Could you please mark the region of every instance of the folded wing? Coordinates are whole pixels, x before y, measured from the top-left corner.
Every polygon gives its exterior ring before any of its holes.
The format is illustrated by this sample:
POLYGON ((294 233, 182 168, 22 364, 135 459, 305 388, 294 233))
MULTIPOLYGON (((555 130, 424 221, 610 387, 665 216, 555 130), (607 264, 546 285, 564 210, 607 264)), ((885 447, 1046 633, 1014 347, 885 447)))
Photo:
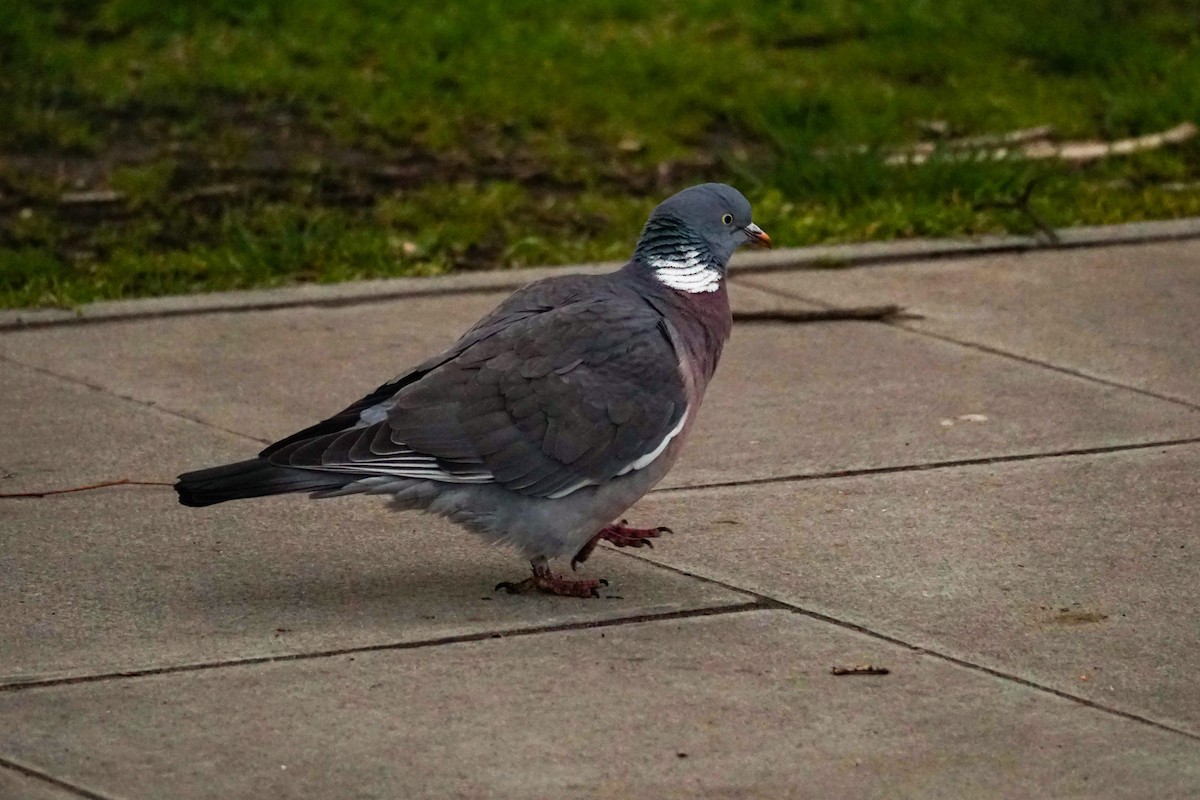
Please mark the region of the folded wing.
POLYGON ((647 304, 623 294, 583 292, 561 296, 552 303, 534 293, 519 294, 483 320, 446 353, 384 386, 334 417, 266 449, 262 454, 277 465, 374 476, 396 476, 456 483, 495 483, 528 496, 555 498, 650 465, 687 421, 688 403, 676 353, 661 317, 647 304))

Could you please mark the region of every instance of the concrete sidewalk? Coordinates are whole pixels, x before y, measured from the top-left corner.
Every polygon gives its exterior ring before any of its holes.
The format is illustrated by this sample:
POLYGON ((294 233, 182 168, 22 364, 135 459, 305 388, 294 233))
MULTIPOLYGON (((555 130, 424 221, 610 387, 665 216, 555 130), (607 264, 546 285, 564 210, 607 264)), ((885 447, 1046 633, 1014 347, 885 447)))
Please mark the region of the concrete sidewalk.
MULTIPOLYGON (((816 797, 1200 797, 1200 240, 1112 244, 1092 235, 1070 251, 909 250, 910 260, 874 256, 841 268, 735 272, 734 306, 748 310, 899 303, 922 316, 890 323, 739 324, 686 454, 662 486, 631 511, 634 523, 668 524, 678 532, 651 551, 601 551, 586 566, 611 584, 598 601, 494 594, 494 583, 524 575, 524 562, 434 518, 388 513, 376 498, 311 502, 296 496, 185 510, 168 488, 132 487, 0 503, 0 798, 816 797), (831 666, 886 666, 887 676, 833 676, 831 666)), ((261 292, 141 315, 133 304, 78 325, 47 315, 44 327, 0 332, 0 493, 53 489, 118 478, 169 480, 180 471, 251 454, 261 445, 326 415, 449 341, 507 293, 494 278, 469 277, 411 297, 344 290, 328 304, 274 303, 261 292)))

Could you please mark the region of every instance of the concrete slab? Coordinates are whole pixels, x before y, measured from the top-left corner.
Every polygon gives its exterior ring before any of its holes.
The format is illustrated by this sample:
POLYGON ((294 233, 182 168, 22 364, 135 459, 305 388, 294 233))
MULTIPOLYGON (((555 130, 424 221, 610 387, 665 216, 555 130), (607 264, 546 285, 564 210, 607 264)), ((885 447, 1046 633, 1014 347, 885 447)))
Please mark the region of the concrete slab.
MULTIPOLYGON (((1164 440, 1200 434, 1200 412, 882 325, 863 323, 812 325, 758 324, 737 326, 688 448, 664 485, 695 485, 846 469, 1164 440), (963 422, 963 415, 984 415, 986 422, 963 422)), ((469 295, 452 298, 416 298, 351 308, 307 308, 136 321, 9 333, 0 338, 0 354, 265 441, 277 439, 330 414, 445 345, 501 298, 497 295, 469 295)), ((740 286, 733 292, 739 309, 762 309, 778 298, 740 286)), ((182 451, 167 475, 197 466, 199 460, 182 451)), ((238 456, 255 451, 252 442, 238 456)))
POLYGON ((494 797, 734 797, 1125 798, 1193 796, 1200 791, 1200 743, 788 612, 764 611, 556 633, 427 648, 0 693, 0 715, 13 723, 0 728, 0 751, 114 796, 133 798, 494 797), (893 671, 884 677, 838 678, 829 673, 832 665, 865 662, 886 665, 893 671))
POLYGON ((1200 611, 1194 599, 1200 538, 1196 509, 1200 507, 1200 444, 1126 452, 740 488, 655 494, 643 500, 631 515, 640 523, 685 519, 696 521, 646 556, 694 574, 720 580, 915 643, 1016 674, 1103 703, 1200 733, 1200 694, 1195 689, 1194 665, 1200 662, 1200 611))
POLYGON ((1193 241, 1008 255, 962 260, 902 264, 878 268, 753 276, 754 284, 837 304, 895 302, 926 315, 924 320, 905 322, 906 326, 1000 349, 1200 405, 1200 245, 1193 241))
POLYGON ((7 800, 78 800, 80 795, 60 788, 44 780, 27 776, 0 764, 0 798, 7 800))
MULTIPOLYGON (((180 507, 169 487, 124 488, 37 499, 0 500, 0 642, 0 685, 53 678, 392 643, 741 603, 743 595, 604 553, 588 562, 589 572, 610 578, 612 598, 590 602, 560 598, 493 595, 496 581, 523 577, 527 567, 513 552, 489 546, 451 525, 422 515, 389 513, 379 497, 312 502, 297 496, 197 509, 180 507)), ((13 366, 0 372, 0 413, 6 421, 0 455, 0 492, 67 487, 120 477, 161 478, 172 475, 182 460, 198 464, 233 459, 244 452, 244 443, 194 424, 13 366)))
POLYGON ((762 325, 737 328, 704 406, 693 440, 663 486, 695 485, 982 457, 1051 452, 1200 435, 1200 412, 875 323, 840 323, 819 325, 762 325))

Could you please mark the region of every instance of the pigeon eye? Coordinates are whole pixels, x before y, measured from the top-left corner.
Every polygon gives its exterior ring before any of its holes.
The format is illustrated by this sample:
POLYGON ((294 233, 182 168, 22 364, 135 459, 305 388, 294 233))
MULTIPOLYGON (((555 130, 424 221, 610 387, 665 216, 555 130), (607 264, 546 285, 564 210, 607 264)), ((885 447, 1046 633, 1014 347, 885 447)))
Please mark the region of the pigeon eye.
POLYGON ((722 216, 722 223, 726 225, 731 224, 733 220, 733 216, 727 213, 722 216))

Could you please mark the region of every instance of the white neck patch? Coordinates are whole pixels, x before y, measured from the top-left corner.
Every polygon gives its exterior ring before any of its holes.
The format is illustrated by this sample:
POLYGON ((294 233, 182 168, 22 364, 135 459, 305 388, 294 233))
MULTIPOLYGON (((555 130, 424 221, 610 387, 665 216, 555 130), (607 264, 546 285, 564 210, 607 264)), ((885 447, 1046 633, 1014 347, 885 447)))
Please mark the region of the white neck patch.
POLYGON ((682 258, 655 258, 648 263, 654 269, 657 280, 671 288, 689 293, 715 292, 720 286, 721 272, 702 261, 699 250, 689 250, 682 254, 682 258))

